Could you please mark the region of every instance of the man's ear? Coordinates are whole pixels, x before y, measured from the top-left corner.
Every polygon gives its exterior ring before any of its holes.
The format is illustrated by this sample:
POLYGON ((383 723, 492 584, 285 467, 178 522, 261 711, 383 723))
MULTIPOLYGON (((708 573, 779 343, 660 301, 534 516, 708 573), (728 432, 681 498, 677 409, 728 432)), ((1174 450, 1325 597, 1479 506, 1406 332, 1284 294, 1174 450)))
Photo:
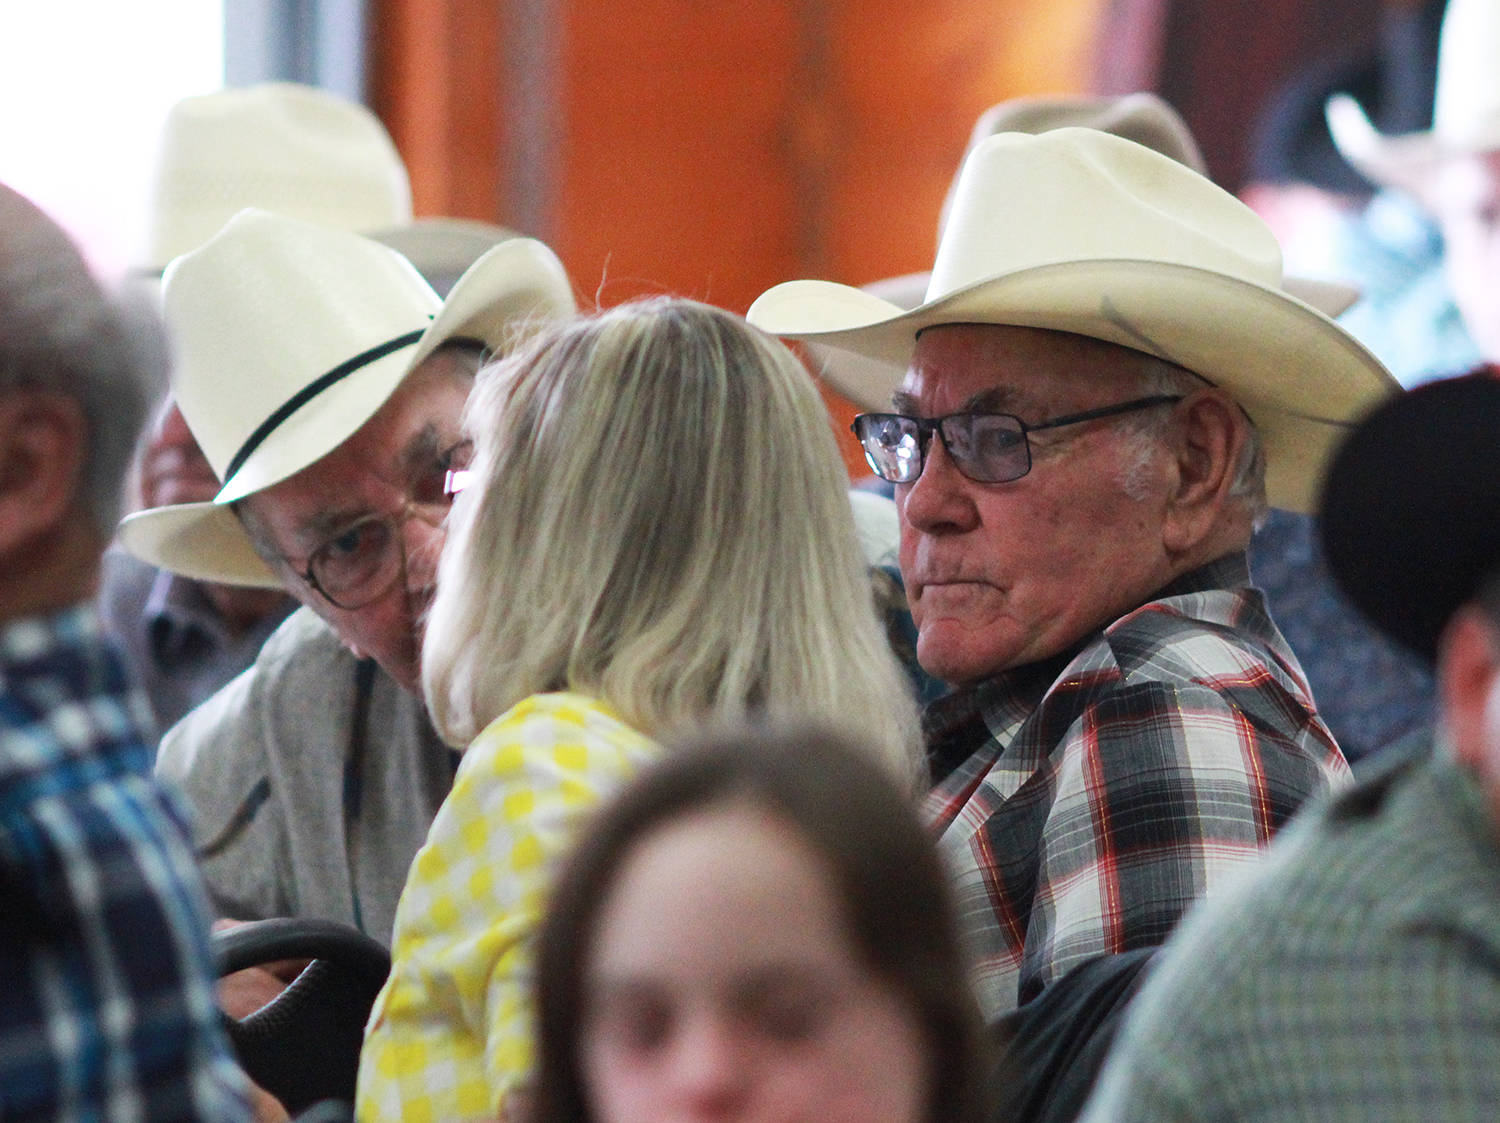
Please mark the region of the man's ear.
POLYGON ((88 429, 79 402, 67 396, 47 391, 16 390, 0 395, 0 555, 7 555, 61 526, 74 509, 88 429))
POLYGON ((1172 554, 1190 553, 1217 528, 1223 509, 1229 501, 1242 451, 1249 438, 1249 423, 1234 400, 1223 390, 1207 388, 1192 392, 1174 407, 1171 484, 1163 530, 1165 548, 1172 554))
POLYGON ((1488 712, 1496 703, 1496 680, 1500 670, 1500 659, 1494 627, 1480 608, 1471 604, 1459 610, 1449 622, 1439 643, 1437 686, 1441 710, 1441 720, 1459 760, 1481 775, 1492 779, 1500 779, 1500 745, 1491 745, 1493 735, 1489 728, 1488 712))

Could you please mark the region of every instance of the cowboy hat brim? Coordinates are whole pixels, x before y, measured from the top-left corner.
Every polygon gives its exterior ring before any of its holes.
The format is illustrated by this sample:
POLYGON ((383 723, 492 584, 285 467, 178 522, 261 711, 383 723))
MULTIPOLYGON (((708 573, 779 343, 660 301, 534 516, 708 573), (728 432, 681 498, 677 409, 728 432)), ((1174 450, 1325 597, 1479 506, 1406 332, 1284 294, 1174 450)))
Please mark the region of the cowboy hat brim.
POLYGON ((1378 130, 1358 102, 1347 94, 1335 94, 1327 103, 1325 111, 1329 129, 1339 153, 1369 179, 1384 186, 1399 188, 1425 201, 1429 198, 1432 170, 1443 160, 1500 149, 1500 130, 1491 128, 1463 138, 1447 137, 1434 130, 1388 136, 1378 130))
POLYGON ((532 239, 515 238, 496 245, 465 272, 419 337, 366 365, 310 400, 276 427, 210 503, 147 509, 127 517, 119 528, 120 541, 132 554, 163 569, 204 580, 241 585, 280 584, 254 550, 229 505, 283 481, 334 451, 376 414, 408 374, 446 342, 474 338, 495 353, 505 352, 533 320, 570 315, 576 309, 570 283, 559 261, 545 245, 532 239))
MULTIPOLYGON (((905 365, 894 366, 844 350, 823 346, 808 340, 809 363, 816 375, 861 409, 878 411, 886 409, 905 372, 905 365)), ((1339 316, 1359 299, 1359 289, 1336 282, 1297 277, 1286 277, 1282 285, 1287 294, 1332 318, 1339 316)), ((903 310, 912 310, 923 303, 931 275, 928 271, 888 278, 862 286, 862 290, 878 297, 903 310)))
POLYGON ((267 563, 255 552, 249 537, 231 507, 208 502, 145 509, 124 518, 118 530, 120 543, 132 554, 156 566, 191 579, 238 586, 281 588, 283 584, 267 563))
POLYGON ((990 323, 1065 331, 1128 347, 1170 361, 1229 391, 1256 424, 1267 453, 1267 495, 1273 505, 1295 511, 1311 511, 1327 457, 1354 420, 1398 387, 1379 360, 1321 312, 1277 289, 1202 268, 1155 260, 1099 259, 1034 266, 985 279, 908 310, 853 287, 818 281, 793 281, 776 286, 758 298, 747 314, 751 322, 771 334, 849 351, 889 368, 906 369, 920 331, 948 323, 990 323))

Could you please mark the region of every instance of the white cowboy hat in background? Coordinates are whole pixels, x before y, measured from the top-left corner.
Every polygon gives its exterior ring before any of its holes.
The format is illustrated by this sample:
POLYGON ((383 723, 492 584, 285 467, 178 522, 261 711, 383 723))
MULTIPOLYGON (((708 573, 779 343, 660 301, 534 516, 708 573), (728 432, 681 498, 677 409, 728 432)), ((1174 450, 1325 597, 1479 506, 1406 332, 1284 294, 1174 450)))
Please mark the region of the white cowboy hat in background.
POLYGON ((446 342, 470 338, 497 352, 509 349, 515 334, 536 321, 570 315, 576 307, 562 264, 544 244, 524 237, 501 242, 476 261, 442 300, 401 254, 360 235, 249 209, 236 216, 206 244, 170 264, 163 281, 163 311, 178 350, 172 389, 184 417, 223 486, 211 502, 147 509, 121 523, 120 540, 131 553, 154 565, 189 577, 229 584, 274 586, 278 579, 254 551, 229 504, 287 478, 337 448, 380 408, 409 372, 446 342))
POLYGON ((1066 331, 1122 345, 1168 360, 1230 391, 1256 424, 1267 451, 1267 496, 1274 506, 1310 511, 1326 458, 1351 421, 1398 386, 1375 357, 1330 318, 1283 290, 1280 249, 1267 226, 1245 205, 1181 163, 1130 141, 1091 129, 1064 128, 1037 135, 1007 133, 984 139, 965 161, 924 301, 911 311, 853 287, 821 281, 793 281, 776 286, 757 299, 747 313, 750 322, 773 334, 840 348, 902 370, 907 366, 919 331, 944 323, 996 323, 1066 331))
POLYGON ((1326 109, 1329 128, 1339 152, 1372 181, 1423 195, 1431 166, 1448 157, 1500 150, 1500 33, 1500 3, 1495 0, 1450 0, 1444 14, 1439 42, 1433 124, 1429 130, 1394 135, 1380 133, 1362 106, 1346 93, 1330 97, 1326 109))
MULTIPOLYGON (((965 158, 988 137, 1006 132, 1037 134, 1068 127, 1085 127, 1119 136, 1150 148, 1206 176, 1205 160, 1185 121, 1170 104, 1151 92, 1139 92, 1111 97, 1054 96, 1014 98, 995 105, 979 116, 966 148, 965 158)), ((870 410, 885 410, 905 371, 879 361, 813 345, 807 347, 813 368, 833 387, 858 406, 870 410)), ((1330 282, 1288 277, 1283 282, 1287 291, 1330 316, 1338 316, 1356 301, 1359 291, 1349 286, 1330 282)), ((917 272, 875 281, 861 288, 908 311, 923 303, 931 278, 930 272, 917 272)), ((947 224, 960 178, 956 175, 940 212, 939 239, 947 224)))
POLYGON ((137 276, 155 277, 171 260, 204 244, 238 211, 251 207, 366 235, 391 246, 407 257, 440 293, 486 250, 517 233, 489 223, 451 218, 413 219, 411 191, 406 168, 385 126, 369 108, 324 90, 294 83, 272 82, 184 98, 169 111, 159 138, 137 276))

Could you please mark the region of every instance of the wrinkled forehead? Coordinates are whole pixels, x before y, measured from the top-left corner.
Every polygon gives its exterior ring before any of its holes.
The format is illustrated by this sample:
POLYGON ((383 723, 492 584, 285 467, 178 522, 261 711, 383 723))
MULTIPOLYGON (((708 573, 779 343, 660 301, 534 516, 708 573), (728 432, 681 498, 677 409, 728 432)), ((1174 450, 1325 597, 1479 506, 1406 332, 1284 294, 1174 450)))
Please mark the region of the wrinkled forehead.
POLYGON ((1056 406, 1091 404, 1094 397, 1134 389, 1148 356, 1127 348, 1072 333, 1030 327, 984 324, 950 324, 928 328, 919 335, 911 363, 893 401, 901 411, 931 414, 976 409, 1033 415, 1056 406))

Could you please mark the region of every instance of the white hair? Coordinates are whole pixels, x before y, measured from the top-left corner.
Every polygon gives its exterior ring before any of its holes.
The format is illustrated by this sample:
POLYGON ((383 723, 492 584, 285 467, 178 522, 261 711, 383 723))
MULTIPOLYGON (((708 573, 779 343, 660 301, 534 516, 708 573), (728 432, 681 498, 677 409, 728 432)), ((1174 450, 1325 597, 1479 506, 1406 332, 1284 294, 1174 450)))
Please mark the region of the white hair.
POLYGON ((83 412, 87 434, 77 496, 103 538, 111 536, 119 516, 135 443, 153 403, 164 386, 167 363, 164 333, 156 316, 143 303, 128 308, 107 295, 68 236, 36 206, 13 190, 0 184, 0 392, 27 389, 57 392, 75 400, 83 412))
POLYGON ((466 412, 466 426, 475 442, 474 482, 455 505, 424 642, 423 687, 436 725, 452 743, 465 743, 501 713, 531 694, 571 688, 602 699, 641 732, 660 738, 676 728, 757 716, 830 722, 847 731, 910 784, 916 775, 919 737, 910 690, 878 624, 847 498, 847 479, 822 402, 808 374, 786 348, 730 313, 686 300, 653 298, 556 326, 522 350, 482 371, 466 412))
MULTIPOLYGON (((1139 501, 1146 497, 1148 464, 1159 449, 1171 422, 1167 410, 1148 410, 1126 418, 1127 423, 1138 436, 1131 446, 1130 454, 1120 473, 1120 485, 1127 495, 1139 501)), ((1262 522, 1268 510, 1265 488, 1266 459, 1262 441, 1254 423, 1247 418, 1247 438, 1234 469, 1230 498, 1244 504, 1255 526, 1262 522)), ((1140 396, 1171 395, 1185 396, 1212 384, 1194 373, 1167 361, 1141 353, 1139 390, 1140 396)))

